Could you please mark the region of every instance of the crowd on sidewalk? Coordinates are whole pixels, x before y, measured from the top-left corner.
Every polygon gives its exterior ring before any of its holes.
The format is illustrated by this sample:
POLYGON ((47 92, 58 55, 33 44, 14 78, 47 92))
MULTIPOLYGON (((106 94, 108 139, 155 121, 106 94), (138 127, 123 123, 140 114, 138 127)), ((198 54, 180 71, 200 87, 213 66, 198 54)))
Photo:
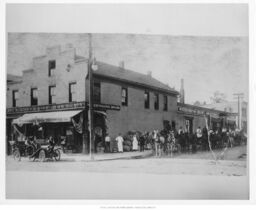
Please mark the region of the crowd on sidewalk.
MULTIPOLYGON (((162 131, 154 130, 150 132, 144 132, 142 133, 138 131, 130 132, 123 136, 120 132, 115 138, 111 138, 107 133, 102 143, 101 141, 101 146, 104 147, 104 152, 107 153, 119 152, 138 151, 142 151, 151 149, 156 152, 161 150, 161 153, 168 153, 168 150, 175 148, 181 152, 192 152, 194 153, 199 150, 204 151, 211 149, 219 149, 223 148, 227 146, 231 147, 245 143, 247 138, 246 134, 243 130, 227 128, 210 129, 198 127, 194 133, 190 133, 181 127, 180 126, 179 130, 173 129, 163 129, 162 131)), ((95 150, 97 153, 97 141, 95 144, 95 150)))

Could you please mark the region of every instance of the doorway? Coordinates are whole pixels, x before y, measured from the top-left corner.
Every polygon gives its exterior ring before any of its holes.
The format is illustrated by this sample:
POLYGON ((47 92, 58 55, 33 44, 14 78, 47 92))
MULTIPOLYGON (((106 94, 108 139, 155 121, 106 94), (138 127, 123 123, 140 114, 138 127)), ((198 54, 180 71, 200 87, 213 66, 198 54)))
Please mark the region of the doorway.
POLYGON ((192 134, 193 132, 193 118, 185 118, 185 128, 188 133, 192 134))

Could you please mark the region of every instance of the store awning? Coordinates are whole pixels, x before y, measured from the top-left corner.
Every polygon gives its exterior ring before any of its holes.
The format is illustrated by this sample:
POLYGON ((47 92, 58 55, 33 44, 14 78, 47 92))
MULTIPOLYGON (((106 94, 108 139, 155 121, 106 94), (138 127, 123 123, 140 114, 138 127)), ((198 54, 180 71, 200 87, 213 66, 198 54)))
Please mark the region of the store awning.
POLYGON ((48 123, 67 122, 71 122, 71 118, 80 113, 83 110, 75 110, 71 111, 65 111, 51 112, 33 113, 25 114, 22 116, 14 120, 13 119, 13 124, 17 124, 19 125, 37 123, 35 124, 42 123, 48 123))

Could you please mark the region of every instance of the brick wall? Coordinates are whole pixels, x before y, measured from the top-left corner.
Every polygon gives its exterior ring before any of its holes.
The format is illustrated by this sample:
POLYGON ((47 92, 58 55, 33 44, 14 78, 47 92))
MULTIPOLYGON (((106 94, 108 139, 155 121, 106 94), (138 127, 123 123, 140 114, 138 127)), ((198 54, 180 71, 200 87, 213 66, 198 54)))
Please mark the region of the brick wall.
POLYGON ((70 82, 76 82, 76 92, 75 101, 85 101, 85 77, 87 73, 87 65, 86 61, 77 63, 75 61, 75 49, 71 48, 61 52, 59 47, 53 47, 46 50, 47 54, 44 56, 37 57, 33 59, 33 70, 24 71, 22 77, 22 83, 13 84, 8 86, 10 90, 7 90, 7 108, 12 107, 12 90, 19 89, 19 99, 17 103, 18 107, 31 105, 30 94, 31 88, 38 88, 38 105, 45 105, 49 103, 49 85, 56 85, 56 99, 55 103, 68 103, 69 85, 70 82), (56 60, 56 68, 54 71, 54 75, 49 77, 48 72, 48 60, 56 60), (67 67, 69 64, 71 67, 70 72, 67 71, 67 67))
POLYGON ((168 111, 163 111, 163 94, 159 93, 159 110, 154 110, 154 98, 153 96, 154 92, 150 91, 150 109, 144 109, 144 93, 145 89, 138 88, 129 86, 122 86, 128 88, 128 106, 122 106, 121 103, 121 85, 104 81, 105 82, 101 82, 101 102, 107 104, 113 104, 120 105, 121 109, 120 111, 108 110, 107 111, 108 130, 109 134, 112 138, 116 137, 119 133, 124 134, 128 131, 136 130, 141 131, 151 131, 154 129, 163 129, 163 120, 169 120, 170 122, 175 119, 177 107, 177 100, 175 96, 168 96, 168 111))

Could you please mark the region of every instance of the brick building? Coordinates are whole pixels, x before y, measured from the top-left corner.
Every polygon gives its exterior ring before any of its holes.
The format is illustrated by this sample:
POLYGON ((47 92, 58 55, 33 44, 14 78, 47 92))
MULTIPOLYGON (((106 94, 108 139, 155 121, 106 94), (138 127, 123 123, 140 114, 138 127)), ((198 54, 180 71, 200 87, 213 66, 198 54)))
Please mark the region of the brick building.
MULTIPOLYGON (((37 139, 43 141, 50 136, 54 136, 57 139, 66 138, 69 149, 75 152, 89 151, 88 124, 88 110, 89 82, 87 77, 88 73, 88 59, 77 55, 75 49, 68 44, 63 51, 60 46, 47 48, 45 55, 33 58, 33 68, 24 71, 21 77, 8 75, 7 82, 7 112, 6 123, 7 127, 6 134, 7 141, 28 136, 37 136, 37 139)), ((123 61, 117 66, 94 60, 95 67, 93 73, 93 102, 94 104, 93 125, 95 133, 102 137, 108 132, 110 137, 114 138, 120 133, 124 135, 129 131, 151 131, 155 129, 161 130, 167 125, 177 129, 181 127, 185 128, 188 132, 193 133, 198 126, 205 127, 205 116, 208 117, 209 126, 216 128, 227 125, 228 112, 225 110, 219 110, 185 104, 184 80, 181 81, 181 89, 179 93, 174 89, 153 78, 150 72, 146 75, 126 69, 123 61), (177 102, 179 95, 179 104, 177 102)))
MULTIPOLYGON (((22 77, 16 81, 7 81, 7 140, 13 139, 17 133, 26 135, 35 135, 42 139, 52 136, 58 137, 65 136, 73 151, 82 152, 83 141, 88 150, 87 126, 88 90, 88 81, 86 78, 88 71, 88 62, 86 58, 76 55, 75 49, 69 45, 63 50, 58 46, 47 48, 45 55, 33 58, 33 68, 23 71, 22 77)), ((96 133, 103 136, 107 131, 113 139, 119 133, 124 134, 129 131, 135 130, 144 131, 150 131, 154 129, 163 129, 164 123, 175 125, 175 121, 177 108, 177 95, 180 93, 152 77, 150 72, 146 75, 142 74, 126 69, 123 62, 116 66, 96 61, 97 70, 93 71, 94 85, 94 129, 96 133)))

